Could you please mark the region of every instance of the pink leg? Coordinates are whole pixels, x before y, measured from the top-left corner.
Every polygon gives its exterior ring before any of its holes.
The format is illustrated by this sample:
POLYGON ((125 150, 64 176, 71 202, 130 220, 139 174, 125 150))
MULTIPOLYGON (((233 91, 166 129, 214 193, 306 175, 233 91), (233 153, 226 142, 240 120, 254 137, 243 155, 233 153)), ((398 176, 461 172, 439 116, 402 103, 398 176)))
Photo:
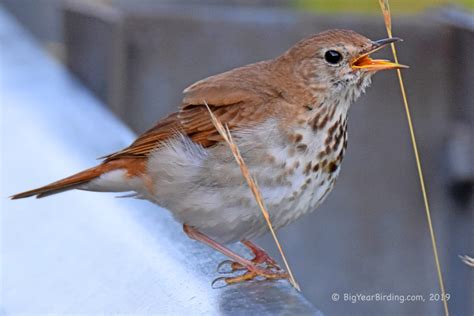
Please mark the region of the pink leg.
MULTIPOLYGON (((264 250, 255 244, 248 240, 242 240, 241 243, 245 246, 254 254, 254 258, 250 260, 254 264, 258 266, 264 264, 268 268, 278 270, 282 270, 275 260, 268 255, 264 250)), ((225 260, 219 264, 217 270, 221 273, 225 274, 232 273, 236 271, 245 270, 246 268, 238 262, 230 260, 225 260), (228 265, 230 266, 230 270, 223 270, 222 268, 228 265)))
MULTIPOLYGON (((289 277, 287 272, 275 272, 272 270, 259 268, 254 262, 242 257, 224 246, 218 243, 204 234, 193 228, 185 224, 183 226, 184 232, 192 239, 199 241, 213 248, 230 258, 244 270, 248 270, 244 274, 234 277, 223 277, 215 279, 212 283, 213 287, 218 281, 223 281, 225 285, 247 281, 252 280, 259 276, 268 279, 286 279, 289 277)), ((249 242, 254 249, 256 246, 249 242)), ((262 253, 266 253, 262 249, 262 253)))
POLYGON ((184 232, 188 235, 189 238, 199 241, 211 247, 245 267, 252 266, 254 265, 250 260, 246 259, 224 246, 218 243, 209 237, 195 229, 185 224, 184 223, 183 228, 184 232))
POLYGON ((276 261, 267 254, 266 251, 255 244, 248 240, 242 240, 241 242, 248 248, 251 250, 254 255, 254 257, 251 261, 255 263, 260 264, 264 263, 266 264, 270 267, 275 268, 279 270, 281 269, 278 265, 276 261))

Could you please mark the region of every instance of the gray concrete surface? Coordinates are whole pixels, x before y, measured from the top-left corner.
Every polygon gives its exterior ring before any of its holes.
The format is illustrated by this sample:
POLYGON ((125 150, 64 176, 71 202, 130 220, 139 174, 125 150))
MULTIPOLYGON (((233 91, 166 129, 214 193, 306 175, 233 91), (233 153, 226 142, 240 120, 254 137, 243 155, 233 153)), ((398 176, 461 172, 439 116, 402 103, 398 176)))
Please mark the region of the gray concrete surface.
POLYGON ((1 143, 0 234, 1 238, 0 261, 0 315, 39 314, 83 314, 236 315, 240 314, 287 315, 303 314, 321 315, 308 301, 285 282, 261 282, 215 290, 209 284, 217 275, 215 271, 216 264, 224 258, 208 248, 188 239, 166 211, 148 203, 129 199, 115 199, 113 195, 75 191, 43 199, 8 200, 7 196, 26 189, 39 186, 95 164, 95 157, 114 151, 128 144, 135 136, 107 110, 60 65, 48 58, 25 32, 0 7, 0 55, 1 143))
MULTIPOLYGON (((441 302, 430 300, 430 295, 439 293, 432 251, 404 112, 395 73, 388 72, 376 75, 372 88, 352 108, 349 123, 349 148, 338 184, 326 203, 317 212, 278 232, 306 296, 327 314, 344 315, 351 313, 367 315, 434 315, 442 312, 441 302), (425 302, 400 303, 395 301, 350 303, 342 300, 335 303, 331 298, 332 293, 345 294, 371 294, 424 295, 425 302)), ((176 109, 180 102, 182 89, 198 79, 248 63, 276 56, 305 36, 330 28, 351 28, 375 40, 386 36, 382 18, 378 16, 335 16, 310 15, 280 9, 231 8, 211 6, 130 6, 126 8, 112 5, 100 8, 118 19, 106 20, 79 5, 68 8, 67 28, 76 34, 85 29, 80 20, 82 16, 90 16, 88 27, 105 21, 119 35, 113 50, 120 62, 94 78, 103 80, 113 88, 105 94, 112 95, 114 102, 109 105, 137 132, 151 127, 157 119, 176 109)), ((472 116, 463 115, 462 107, 472 112, 472 98, 466 98, 472 91, 473 81, 460 73, 474 73, 464 54, 470 55, 470 51, 458 45, 472 45, 473 36, 449 27, 428 15, 393 17, 394 33, 406 41, 398 46, 400 61, 411 66, 404 74, 422 159, 447 290, 452 295, 449 303, 453 314, 472 314, 473 272, 459 261, 457 254, 473 252, 474 242, 472 233, 474 225, 472 190, 465 203, 460 203, 450 190, 451 180, 448 158, 455 116, 462 116, 472 127, 472 116)), ((101 38, 85 31, 70 47, 69 65, 80 77, 93 76, 92 67, 83 67, 82 60, 87 59, 93 66, 93 53, 87 50, 77 51, 81 47, 92 47, 96 51, 112 51, 101 38)), ((264 238, 261 242, 277 256, 272 239, 264 238)), ((379 56, 390 56, 389 50, 380 52, 379 56)), ((97 86, 89 85, 93 91, 97 86)))

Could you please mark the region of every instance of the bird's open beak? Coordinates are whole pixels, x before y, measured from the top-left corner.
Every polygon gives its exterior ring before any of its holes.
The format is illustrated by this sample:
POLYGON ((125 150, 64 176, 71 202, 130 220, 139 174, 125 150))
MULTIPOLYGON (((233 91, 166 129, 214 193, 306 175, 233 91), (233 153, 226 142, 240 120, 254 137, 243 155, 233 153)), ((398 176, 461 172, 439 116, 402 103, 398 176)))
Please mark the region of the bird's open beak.
POLYGON ((392 69, 409 68, 408 66, 392 62, 388 60, 378 59, 373 59, 369 57, 370 54, 375 52, 388 45, 395 42, 401 41, 403 40, 399 38, 394 37, 392 38, 388 38, 376 41, 373 42, 373 46, 369 50, 369 51, 364 53, 352 61, 351 66, 354 69, 363 69, 371 71, 377 71, 381 70, 392 69))

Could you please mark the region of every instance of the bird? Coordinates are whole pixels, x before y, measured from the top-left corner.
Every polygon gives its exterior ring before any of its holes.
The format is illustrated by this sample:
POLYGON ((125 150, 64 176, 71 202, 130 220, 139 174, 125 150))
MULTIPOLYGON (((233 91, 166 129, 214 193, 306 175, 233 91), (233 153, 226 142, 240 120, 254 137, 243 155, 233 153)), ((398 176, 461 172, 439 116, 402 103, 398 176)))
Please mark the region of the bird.
POLYGON ((408 68, 403 65, 387 60, 370 58, 370 54, 402 39, 394 37, 373 41, 351 30, 332 29, 303 39, 276 58, 251 64, 203 79, 187 87, 183 92, 183 99, 177 111, 161 119, 126 148, 103 157, 100 164, 71 176, 36 189, 13 195, 12 200, 34 196, 41 198, 73 189, 108 192, 131 192, 134 197, 148 200, 170 211, 190 238, 206 244, 229 257, 218 266, 230 265, 229 273, 236 274, 216 279, 227 285, 257 279, 285 279, 289 276, 264 250, 250 241, 267 232, 268 228, 247 184, 226 143, 213 125, 208 109, 228 128, 250 172, 257 182, 268 210, 273 228, 278 229, 287 225, 318 208, 332 190, 340 172, 341 164, 347 148, 348 135, 347 131, 349 106, 364 93, 375 73, 381 70, 408 68), (250 260, 232 250, 226 245, 241 241, 255 256, 250 260))

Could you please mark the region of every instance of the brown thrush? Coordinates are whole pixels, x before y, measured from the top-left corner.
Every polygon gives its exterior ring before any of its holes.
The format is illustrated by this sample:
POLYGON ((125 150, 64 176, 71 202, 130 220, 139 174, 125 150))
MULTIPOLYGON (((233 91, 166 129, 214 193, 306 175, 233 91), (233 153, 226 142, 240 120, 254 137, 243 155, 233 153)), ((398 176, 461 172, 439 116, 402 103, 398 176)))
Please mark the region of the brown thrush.
POLYGON ((182 103, 178 111, 164 118, 125 149, 109 155, 99 165, 40 188, 14 195, 13 199, 35 196, 39 198, 72 189, 121 192, 133 191, 136 197, 149 200, 169 210, 184 227, 184 231, 192 238, 205 243, 232 259, 231 271, 243 269, 245 274, 223 279, 227 284, 260 277, 272 279, 287 276, 267 254, 248 240, 267 232, 267 227, 248 187, 229 149, 214 127, 205 105, 209 106, 220 121, 228 126, 252 175, 256 178, 268 209, 273 226, 277 229, 316 209, 332 189, 338 175, 347 144, 347 117, 350 104, 359 97, 370 84, 372 75, 379 70, 405 67, 385 60, 370 59, 369 54, 400 39, 394 38, 372 41, 352 31, 342 30, 331 30, 304 39, 277 58, 249 65, 201 80, 185 89, 182 103), (244 259, 221 244, 241 241, 256 255, 253 260, 244 259))

